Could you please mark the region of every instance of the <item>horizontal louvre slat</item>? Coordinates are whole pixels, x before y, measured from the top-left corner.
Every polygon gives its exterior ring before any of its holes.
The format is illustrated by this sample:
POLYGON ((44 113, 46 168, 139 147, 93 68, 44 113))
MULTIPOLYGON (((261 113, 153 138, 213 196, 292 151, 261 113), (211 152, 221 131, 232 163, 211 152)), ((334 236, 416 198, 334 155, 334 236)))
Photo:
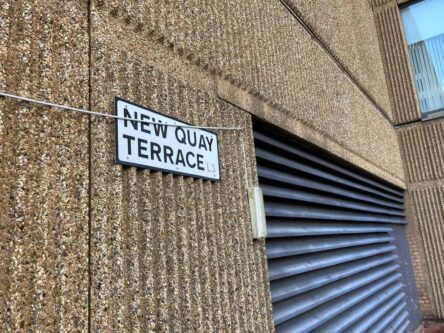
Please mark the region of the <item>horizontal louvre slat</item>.
POLYGON ((329 320, 363 300, 375 294, 390 292, 394 294, 402 288, 402 284, 396 281, 402 276, 398 273, 384 278, 377 282, 354 291, 344 296, 340 297, 318 307, 314 310, 278 325, 276 325, 276 333, 291 333, 296 332, 301 333, 308 332, 318 327, 329 320))
MULTIPOLYGON (((368 330, 374 324, 384 319, 384 315, 393 316, 388 320, 387 324, 399 313, 403 311, 407 306, 405 302, 403 302, 405 295, 403 292, 399 292, 399 293, 389 300, 384 304, 374 309, 369 315, 358 321, 354 324, 346 329, 343 333, 362 333, 368 330)), ((384 327, 383 325, 382 327, 375 331, 381 331, 384 327)))
POLYGON ((270 218, 271 219, 267 219, 267 237, 270 238, 289 237, 300 236, 319 235, 338 234, 346 234, 377 233, 388 232, 392 230, 390 227, 387 227, 380 224, 362 224, 350 222, 337 223, 325 222, 316 222, 318 221, 309 222, 297 220, 278 220, 270 218))
POLYGON ((396 223, 405 224, 405 219, 397 217, 388 216, 373 214, 369 214, 344 210, 334 210, 322 207, 314 207, 295 204, 269 201, 265 203, 265 211, 267 216, 277 217, 298 218, 323 219, 327 220, 350 221, 375 222, 390 223, 396 223))
POLYGON ((268 258, 276 258, 297 255, 315 252, 327 251, 328 250, 372 244, 388 242, 393 241, 393 238, 385 234, 367 234, 366 235, 338 236, 311 237, 307 239, 295 238, 279 240, 277 239, 273 240, 273 239, 267 241, 267 247, 266 251, 268 258))
POLYGON ((379 307, 383 303, 396 295, 398 291, 402 290, 402 284, 399 284, 397 288, 389 289, 385 289, 363 300, 359 303, 354 305, 349 311, 344 312, 327 322, 322 325, 318 328, 319 331, 332 332, 342 332, 346 329, 351 325, 368 314, 374 309, 379 307))
MULTIPOLYGON (((410 323, 410 322, 407 318, 398 328, 397 327, 395 332, 395 330, 392 332, 397 333, 402 333, 406 332, 407 329, 410 323)), ((408 314, 407 312, 407 316, 408 318, 408 314)))
POLYGON ((375 255, 393 251, 397 248, 392 245, 368 245, 370 246, 359 247, 348 249, 344 249, 318 253, 309 254, 305 255, 286 258, 273 259, 269 260, 269 274, 270 280, 278 279, 315 270, 318 269, 335 265, 375 255))
POLYGON ((327 285, 323 287, 296 297, 290 298, 277 303, 274 306, 274 320, 276 325, 277 325, 311 309, 323 304, 330 300, 348 293, 358 288, 362 287, 387 275, 395 271, 400 267, 397 265, 385 265, 372 270, 366 271, 349 277, 327 285))
POLYGON ((364 259, 357 260, 346 265, 335 266, 314 271, 309 273, 298 275, 275 281, 271 281, 271 291, 273 303, 314 289, 319 288, 325 285, 361 272, 373 268, 392 262, 398 257, 393 254, 385 254, 364 259))
POLYGON ((406 322, 408 325, 408 319, 409 315, 407 311, 405 311, 399 316, 386 328, 384 332, 391 333, 403 333, 405 332, 406 322))
POLYGON ((267 161, 274 164, 277 164, 311 175, 336 183, 340 186, 346 186, 379 196, 385 198, 389 200, 394 201, 401 203, 403 202, 403 199, 396 196, 385 193, 381 191, 370 188, 334 175, 301 163, 281 156, 277 154, 257 148, 256 151, 256 157, 267 161))
POLYGON ((262 187, 263 195, 271 197, 288 199, 311 203, 312 204, 317 204, 335 207, 349 208, 354 210, 358 210, 398 216, 404 216, 403 212, 399 210, 377 207, 371 205, 359 203, 348 200, 341 199, 324 195, 314 194, 299 190, 286 188, 264 184, 262 187))
MULTIPOLYGON (((387 313, 379 320, 369 328, 368 332, 385 332, 386 330, 393 321, 403 313, 407 306, 405 302, 403 302, 387 313)), ((355 332, 351 332, 349 333, 353 333, 355 332)))
POLYGON ((281 141, 274 139, 261 133, 255 132, 253 137, 258 141, 271 145, 274 147, 282 149, 289 153, 313 162, 342 174, 353 178, 364 183, 377 187, 395 195, 400 197, 404 197, 401 191, 394 189, 375 181, 361 175, 339 165, 335 164, 303 151, 302 150, 286 144, 281 141))
POLYGON ((319 191, 333 195, 341 196, 347 198, 354 200, 358 200, 379 205, 402 210, 404 208, 402 204, 390 201, 382 200, 379 198, 357 192, 352 190, 340 188, 336 186, 326 184, 319 181, 315 181, 304 177, 300 175, 296 176, 281 170, 275 170, 264 166, 258 165, 258 173, 259 177, 269 180, 284 183, 288 185, 292 185, 319 191))

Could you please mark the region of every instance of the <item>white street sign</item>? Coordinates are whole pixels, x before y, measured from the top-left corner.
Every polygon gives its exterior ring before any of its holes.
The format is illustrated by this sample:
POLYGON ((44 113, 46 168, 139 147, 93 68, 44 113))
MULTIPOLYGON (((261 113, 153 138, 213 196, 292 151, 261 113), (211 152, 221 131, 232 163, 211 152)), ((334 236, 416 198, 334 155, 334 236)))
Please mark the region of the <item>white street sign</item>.
POLYGON ((129 118, 128 120, 116 119, 116 163, 157 170, 211 180, 220 180, 218 141, 217 134, 201 129, 181 127, 190 125, 188 124, 117 97, 115 97, 115 114, 119 117, 129 118), (139 121, 153 122, 155 124, 139 122, 139 121), (180 126, 166 126, 165 124, 171 124, 180 126))

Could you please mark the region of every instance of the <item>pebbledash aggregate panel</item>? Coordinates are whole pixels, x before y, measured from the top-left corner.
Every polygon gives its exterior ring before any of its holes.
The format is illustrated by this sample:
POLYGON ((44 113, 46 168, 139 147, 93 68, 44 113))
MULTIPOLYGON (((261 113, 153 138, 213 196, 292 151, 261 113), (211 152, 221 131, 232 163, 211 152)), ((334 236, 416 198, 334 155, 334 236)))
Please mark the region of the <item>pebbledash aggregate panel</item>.
POLYGON ((420 322, 421 318, 405 233, 404 195, 402 190, 384 182, 346 163, 267 124, 256 121, 254 135, 259 181, 264 197, 267 226, 266 244, 273 309, 273 318, 277 333, 332 332, 356 332, 389 333, 413 332, 420 322))

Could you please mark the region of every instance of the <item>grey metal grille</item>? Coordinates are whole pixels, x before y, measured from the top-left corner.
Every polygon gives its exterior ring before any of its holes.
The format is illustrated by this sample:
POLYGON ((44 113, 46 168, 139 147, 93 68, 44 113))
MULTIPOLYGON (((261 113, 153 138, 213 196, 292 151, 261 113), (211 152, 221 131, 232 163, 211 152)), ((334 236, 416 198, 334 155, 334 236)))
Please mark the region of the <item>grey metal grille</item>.
POLYGON ((419 324, 420 316, 404 231, 405 221, 403 191, 372 177, 304 144, 257 123, 254 135, 260 185, 264 194, 268 236, 266 243, 275 327, 277 333, 330 332, 410 332, 419 324))

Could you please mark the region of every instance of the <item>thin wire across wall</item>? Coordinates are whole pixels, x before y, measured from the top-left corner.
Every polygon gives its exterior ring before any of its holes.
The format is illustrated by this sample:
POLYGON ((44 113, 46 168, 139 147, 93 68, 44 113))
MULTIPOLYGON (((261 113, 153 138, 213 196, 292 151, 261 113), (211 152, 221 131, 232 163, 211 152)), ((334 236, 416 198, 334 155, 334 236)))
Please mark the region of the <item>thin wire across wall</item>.
MULTIPOLYGON (((14 99, 27 102, 41 105, 62 110, 81 113, 95 116, 121 120, 128 120, 128 118, 118 116, 79 108, 72 107, 70 106, 57 104, 45 101, 29 98, 24 96, 9 94, 11 93, 0 92, 0 96, 14 99)), ((244 129, 241 127, 229 127, 207 126, 194 126, 192 125, 180 124, 162 123, 163 126, 177 127, 197 129, 225 130, 240 131, 244 129)), ((159 124, 158 122, 154 122, 136 119, 131 119, 131 122, 137 122, 145 124, 159 124)))

